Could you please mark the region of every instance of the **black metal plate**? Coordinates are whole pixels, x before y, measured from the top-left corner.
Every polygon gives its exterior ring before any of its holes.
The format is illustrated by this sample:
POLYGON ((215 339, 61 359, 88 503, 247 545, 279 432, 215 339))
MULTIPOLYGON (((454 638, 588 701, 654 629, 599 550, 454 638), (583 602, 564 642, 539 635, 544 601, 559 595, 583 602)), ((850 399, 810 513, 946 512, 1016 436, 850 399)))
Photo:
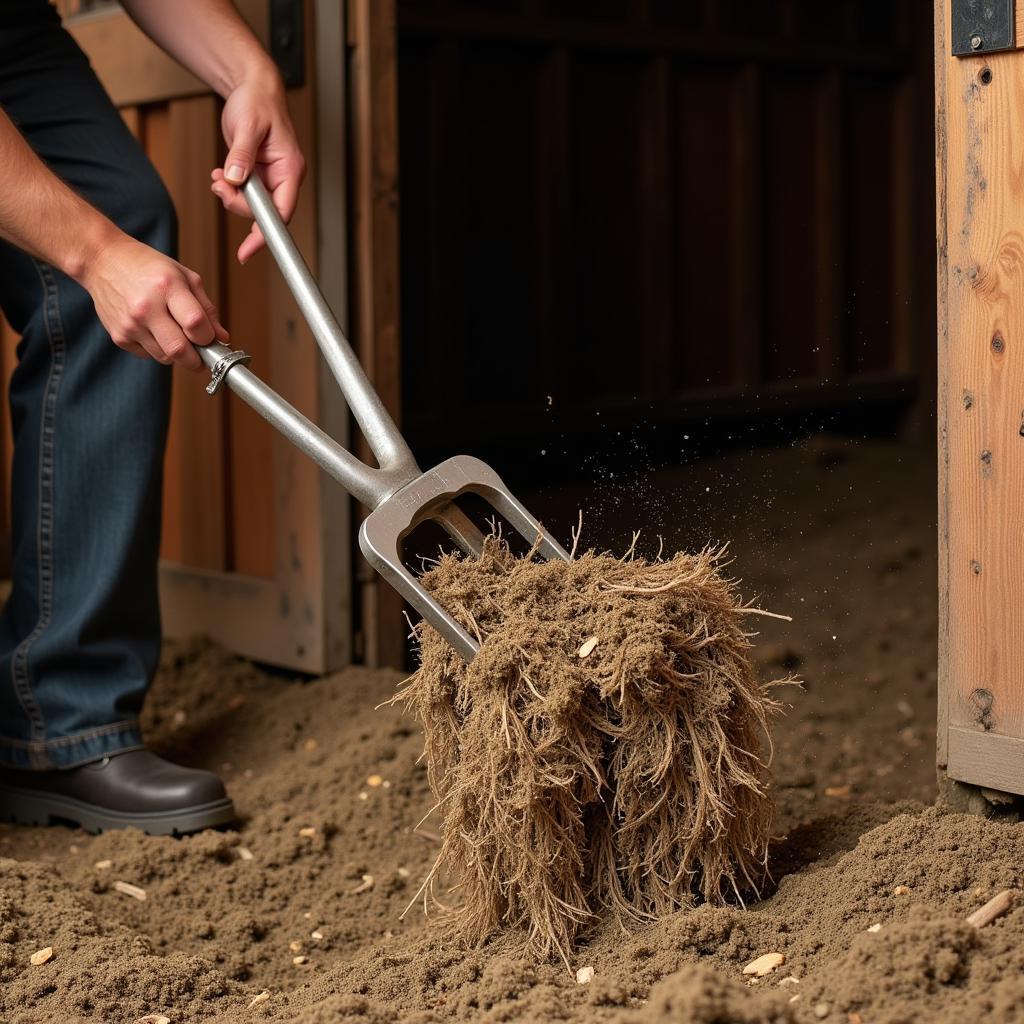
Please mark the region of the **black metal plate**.
POLYGON ((302 87, 305 77, 304 55, 303 0, 270 0, 269 11, 269 47, 270 53, 280 70, 286 87, 302 87))
POLYGON ((1015 41, 1015 0, 952 0, 951 37, 952 55, 957 56, 976 55, 1013 48, 1015 41))

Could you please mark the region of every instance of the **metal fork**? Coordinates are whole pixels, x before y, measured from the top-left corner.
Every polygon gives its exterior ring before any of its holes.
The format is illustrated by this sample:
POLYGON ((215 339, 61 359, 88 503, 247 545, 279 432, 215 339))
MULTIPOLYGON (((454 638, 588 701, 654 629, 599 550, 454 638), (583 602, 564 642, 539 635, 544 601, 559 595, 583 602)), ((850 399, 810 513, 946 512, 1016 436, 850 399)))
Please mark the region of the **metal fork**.
POLYGON ((355 498, 372 510, 359 529, 359 545, 368 562, 432 625, 468 663, 480 649, 477 641, 437 603, 403 561, 403 540, 416 526, 428 519, 437 522, 469 557, 482 553, 483 534, 454 502, 461 494, 478 494, 547 559, 569 557, 563 548, 509 491, 497 474, 486 463, 467 455, 454 456, 425 473, 420 470, 406 442, 375 391, 338 324, 261 181, 253 175, 244 186, 244 194, 272 254, 380 468, 368 466, 310 421, 244 365, 251 360, 245 353, 216 342, 196 349, 213 374, 206 390, 214 395, 223 383, 335 479, 355 498))

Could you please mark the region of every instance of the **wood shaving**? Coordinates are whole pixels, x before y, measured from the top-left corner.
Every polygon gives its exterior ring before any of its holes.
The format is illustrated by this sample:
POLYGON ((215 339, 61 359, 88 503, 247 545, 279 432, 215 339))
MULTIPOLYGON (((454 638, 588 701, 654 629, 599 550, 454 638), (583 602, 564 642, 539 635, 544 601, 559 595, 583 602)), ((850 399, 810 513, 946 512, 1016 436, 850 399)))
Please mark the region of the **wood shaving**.
POLYGON ((967 923, 976 928, 983 928, 1004 914, 1013 906, 1016 896, 1016 890, 1006 889, 999 893, 977 910, 967 917, 967 923))
POLYGON ((784 953, 772 952, 761 955, 742 968, 743 975, 762 977, 770 973, 785 962, 784 953))
POLYGON ((113 887, 116 891, 140 901, 145 901, 147 898, 146 890, 133 884, 118 880, 113 883, 113 887))

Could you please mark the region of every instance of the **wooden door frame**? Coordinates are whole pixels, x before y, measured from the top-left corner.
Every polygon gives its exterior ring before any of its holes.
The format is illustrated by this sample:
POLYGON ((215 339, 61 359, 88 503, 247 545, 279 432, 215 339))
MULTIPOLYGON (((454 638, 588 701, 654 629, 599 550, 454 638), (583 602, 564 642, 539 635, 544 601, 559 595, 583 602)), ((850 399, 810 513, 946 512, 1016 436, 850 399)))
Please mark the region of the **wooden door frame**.
MULTIPOLYGON (((273 441, 276 565, 274 579, 162 562, 160 574, 161 602, 167 635, 205 635, 247 657, 314 673, 336 669, 352 661, 352 586, 351 503, 341 488, 279 435, 273 441)), ((345 172, 347 86, 344 65, 346 23, 338 0, 314 0, 306 5, 307 85, 288 93, 293 118, 312 127, 313 152, 308 154, 315 190, 313 217, 293 221, 293 233, 342 324, 348 317, 348 220, 345 172)), ((107 8, 70 19, 68 28, 91 57, 114 103, 123 106, 208 94, 210 90, 143 35, 120 8, 107 8)), ((282 280, 272 277, 269 299, 272 366, 252 368, 302 408, 313 409, 322 427, 347 446, 349 437, 347 410, 282 280)), ((267 35, 267 0, 238 0, 237 7, 265 44, 267 35)), ((202 398, 195 401, 238 401, 235 397, 202 398)))
MULTIPOLYGON (((348 55, 352 207, 353 212, 352 257, 353 337, 360 360, 396 423, 401 423, 401 391, 398 136, 397 75, 397 37, 395 0, 350 0, 346 3, 348 55)), ((408 642, 403 600, 361 558, 358 563, 360 627, 357 637, 357 656, 368 665, 404 668, 408 642)), ((356 447, 361 458, 373 459, 361 437, 356 447)))
MULTIPOLYGON (((951 0, 935 0, 935 36, 939 508, 939 615, 937 756, 940 778, 951 795, 963 789, 956 784, 1024 795, 1024 598, 1019 579, 1024 566, 1024 544, 1019 540, 1024 492, 1024 247, 1019 225, 1024 217, 1024 193, 1019 184, 1019 138, 1024 132, 1024 54, 1013 51, 953 58, 949 45, 951 0)), ((1024 43, 1024 2, 1016 10, 1018 48, 1024 43)))

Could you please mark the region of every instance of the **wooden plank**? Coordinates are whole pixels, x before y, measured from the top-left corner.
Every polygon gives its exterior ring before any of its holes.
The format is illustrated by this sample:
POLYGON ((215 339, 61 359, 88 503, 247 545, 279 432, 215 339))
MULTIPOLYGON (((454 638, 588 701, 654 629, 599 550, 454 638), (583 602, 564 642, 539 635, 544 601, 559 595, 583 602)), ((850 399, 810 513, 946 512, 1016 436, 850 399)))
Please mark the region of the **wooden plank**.
POLYGON ((764 215, 762 279, 764 303, 764 367, 767 380, 819 380, 819 364, 815 349, 818 342, 818 327, 813 316, 822 285, 822 270, 814 243, 820 181, 816 170, 817 154, 822 143, 819 131, 816 76, 786 72, 764 76, 763 118, 764 215))
MULTIPOLYGON (((224 404, 210 399, 204 388, 202 375, 175 367, 170 432, 166 460, 165 514, 164 556, 189 565, 210 569, 225 569, 227 525, 225 495, 224 404)), ((176 100, 167 105, 165 114, 149 111, 145 135, 147 147, 172 196, 179 216, 179 259, 200 274, 210 295, 219 297, 222 219, 217 200, 208 190, 208 169, 218 165, 220 152, 217 103, 211 95, 176 100)))
POLYGON ((937 734, 937 763, 940 769, 946 766, 948 759, 948 696, 950 691, 949 564, 949 524, 950 520, 948 474, 949 448, 948 425, 949 406, 947 400, 948 390, 947 355, 949 347, 947 288, 949 269, 947 246, 947 195, 946 178, 948 155, 947 151, 946 116, 947 99, 945 50, 947 37, 944 0, 934 0, 934 59, 936 194, 936 334, 937 356, 936 379, 936 420, 938 456, 938 492, 937 515, 938 559, 937 734))
POLYGON ((128 106, 120 109, 120 113, 126 125, 137 140, 141 140, 142 124, 142 115, 139 106, 128 106))
MULTIPOLYGON (((250 576, 274 578, 277 561, 275 526, 275 480, 267 469, 273 464, 274 432, 264 419, 231 393, 223 407, 227 429, 227 518, 230 525, 227 541, 227 568, 250 576)), ((268 253, 262 249, 243 268, 234 256, 238 246, 250 230, 250 222, 231 215, 226 221, 223 316, 232 336, 231 345, 244 349, 252 358, 251 369, 266 379, 271 369, 271 341, 267 327, 269 316, 269 277, 277 271, 268 253)))
POLYGON ((738 72, 736 100, 731 128, 732 140, 732 193, 735 202, 730 243, 732 252, 731 279, 734 297, 734 320, 733 363, 736 382, 742 385, 754 386, 762 379, 762 316, 761 273, 763 217, 761 200, 763 179, 761 153, 761 75, 757 65, 749 62, 738 72))
MULTIPOLYGON (((334 670, 352 659, 347 497, 310 460, 279 435, 249 417, 237 399, 228 392, 210 405, 226 413, 228 466, 225 517, 232 534, 228 549, 231 572, 212 571, 190 565, 164 563, 161 576, 166 628, 173 635, 202 632, 243 655, 312 672, 334 670), (263 573, 252 577, 238 568, 263 573)), ((332 391, 330 410, 325 410, 324 370, 314 341, 281 275, 264 252, 243 268, 235 267, 233 249, 248 225, 232 219, 228 234, 232 250, 224 253, 224 280, 233 346, 246 348, 254 357, 254 370, 307 415, 344 439, 345 408, 332 391)), ((331 83, 331 73, 321 78, 313 60, 314 20, 337 32, 337 19, 324 3, 306 7, 308 79, 305 87, 288 91, 289 111, 311 168, 290 227, 294 240, 316 275, 323 250, 330 277, 324 293, 337 307, 339 282, 344 287, 345 267, 337 252, 345 248, 342 177, 340 61, 334 69, 337 104, 322 103, 317 123, 316 82, 331 83), (321 250, 318 240, 318 219, 322 211, 335 219, 327 228, 341 234, 321 250), (320 208, 317 185, 320 171, 329 176, 332 194, 320 208)), ((325 41, 323 59, 326 64, 333 47, 325 41)), ((334 37, 334 57, 341 51, 341 39, 334 37)))
MULTIPOLYGON (((553 394, 561 380, 559 369, 561 345, 572 329, 571 292, 572 241, 570 208, 571 164, 569 119, 570 59, 567 49, 559 46, 546 56, 540 71, 540 94, 543 98, 538 118, 538 142, 539 162, 545 169, 539 184, 537 251, 538 282, 537 321, 539 328, 539 371, 544 393, 560 404, 563 396, 553 394)), ((435 403, 444 408, 443 393, 435 395, 435 403)), ((449 193, 457 193, 457 187, 449 184, 449 193)), ((457 360, 458 354, 452 350, 449 357, 457 360)), ((454 267, 455 261, 449 257, 447 264, 454 267)), ((449 281, 447 287, 451 292, 453 283, 449 281)), ((457 203, 457 194, 451 200, 457 203)))
MULTIPOLYGON (((89 13, 67 17, 66 27, 89 57, 94 69, 117 106, 126 106, 165 101, 209 92, 208 87, 163 51, 138 28, 120 7, 111 7, 89 13)), ((260 39, 265 43, 267 32, 267 0, 236 0, 235 5, 260 39)))
POLYGON ((208 636, 230 650, 256 660, 318 674, 326 670, 319 633, 320 624, 315 618, 307 620, 303 615, 285 615, 280 586, 275 581, 232 573, 208 571, 164 561, 160 569, 160 593, 164 633, 169 636, 208 636))
POLYGON ((889 151, 892 155, 892 193, 889 210, 892 281, 889 309, 892 326, 892 353, 889 366, 903 372, 930 361, 930 352, 919 344, 919 333, 915 328, 915 275, 917 271, 918 208, 914 201, 914 189, 918 187, 915 164, 919 147, 907 142, 915 137, 921 112, 917 80, 909 78, 896 87, 893 97, 893 114, 889 151))
POLYGON ((641 279, 642 363, 639 368, 646 392, 660 397, 671 388, 672 376, 673 306, 673 224, 671 172, 673 135, 671 122, 672 74, 669 59, 662 56, 651 61, 644 74, 639 157, 641 165, 640 198, 641 232, 641 279))
POLYGON ((1024 741, 1021 737, 1004 735, 954 726, 949 729, 948 745, 949 749, 947 773, 950 778, 1009 793, 1024 794, 1024 741))
MULTIPOLYGON (((890 40, 886 34, 877 35, 879 45, 851 44, 846 41, 820 41, 811 46, 798 32, 776 36, 751 32, 743 34, 673 26, 556 17, 512 11, 485 10, 481 4, 447 4, 431 5, 409 1, 401 5, 400 23, 402 34, 449 36, 453 34, 468 41, 497 39, 550 46, 614 51, 622 56, 661 53, 699 60, 760 61, 775 66, 810 68, 834 67, 869 70, 898 70, 910 63, 908 48, 902 40, 890 40)), ((720 5, 712 4, 708 12, 714 14, 720 5)))
MULTIPOLYGON (((336 620, 337 604, 325 604, 325 574, 337 570, 338 558, 325 558, 326 542, 348 544, 349 537, 333 530, 335 524, 324 521, 324 488, 335 487, 309 458, 276 433, 273 438, 273 473, 275 481, 275 572, 280 613, 291 634, 291 658, 312 660, 323 669, 337 665, 338 648, 332 648, 347 624, 336 620)), ((268 278, 268 329, 271 346, 268 381, 313 421, 321 421, 321 360, 313 337, 280 273, 273 269, 268 278)), ((298 137, 303 143, 311 168, 289 228, 292 236, 315 276, 319 269, 317 206, 315 76, 309 75, 303 88, 288 90, 288 107, 298 137)), ((306 59, 313 68, 313 10, 306 5, 306 59)))
MULTIPOLYGON (((348 87, 346 71, 345 6, 334 0, 315 0, 315 91, 311 99, 315 108, 315 149, 309 154, 317 205, 317 254, 318 280, 323 293, 344 331, 350 332, 349 285, 349 219, 347 121, 348 87)), ((337 669, 353 661, 353 555, 352 534, 354 502, 338 483, 321 474, 319 521, 323 573, 321 591, 323 663, 326 669, 337 669)), ((320 426, 347 448, 350 442, 349 412, 339 397, 336 382, 322 360, 318 362, 320 426)))
MULTIPOLYGON (((940 622, 946 631, 944 693, 950 737, 949 770, 970 783, 981 777, 979 765, 994 765, 1003 754, 995 736, 1024 737, 1024 596, 1019 585, 1024 567, 1024 535, 1019 525, 1024 496, 1024 400, 1024 249, 1018 228, 1024 217, 1024 185, 1019 176, 1019 140, 1024 132, 1024 66, 1015 52, 963 59, 948 57, 942 45, 940 86, 940 193, 945 195, 945 217, 939 221, 943 271, 940 281, 940 420, 944 461, 941 565, 946 578, 940 622), (962 728, 977 733, 978 754, 965 764, 955 765, 953 735, 962 728)), ((941 8, 948 34, 949 0, 941 8)))
MULTIPOLYGON (((161 558, 176 562, 184 561, 183 533, 184 529, 183 507, 177 496, 181 493, 183 465, 179 447, 176 443, 174 416, 172 410, 172 423, 164 462, 161 558)), ((145 110, 141 126, 143 146, 151 162, 166 183, 174 171, 174 158, 170 127, 169 111, 167 105, 151 106, 145 110)))
POLYGON ((819 376, 826 381, 839 379, 844 371, 843 327, 844 285, 843 255, 842 192, 843 155, 842 150, 842 123, 843 82, 839 72, 832 70, 825 75, 819 84, 816 113, 818 145, 815 151, 815 245, 819 275, 814 314, 817 338, 819 376))
MULTIPOLYGON (((352 0, 351 100, 350 111, 354 218, 355 316, 357 347, 361 362, 396 422, 400 414, 398 192, 398 151, 396 39, 394 0, 352 0)), ((376 577, 364 581, 362 598, 365 660, 372 665, 404 666, 407 645, 402 599, 376 577)), ((364 458, 367 454, 365 444, 357 449, 364 458)))
MULTIPOLYGON (((740 100, 741 76, 734 69, 674 66, 672 102, 672 174, 670 186, 644 199, 662 207, 672 230, 669 246, 673 308, 670 374, 652 398, 664 404, 676 390, 695 388, 713 390, 733 385, 758 358, 738 349, 737 337, 751 338, 743 329, 752 319, 760 319, 757 308, 741 310, 744 292, 734 292, 733 266, 745 257, 754 239, 739 236, 736 224, 744 222, 742 208, 747 199, 734 190, 741 174, 752 168, 737 168, 736 110, 740 100)), ((761 250, 757 247, 750 254, 760 267, 761 250)))

